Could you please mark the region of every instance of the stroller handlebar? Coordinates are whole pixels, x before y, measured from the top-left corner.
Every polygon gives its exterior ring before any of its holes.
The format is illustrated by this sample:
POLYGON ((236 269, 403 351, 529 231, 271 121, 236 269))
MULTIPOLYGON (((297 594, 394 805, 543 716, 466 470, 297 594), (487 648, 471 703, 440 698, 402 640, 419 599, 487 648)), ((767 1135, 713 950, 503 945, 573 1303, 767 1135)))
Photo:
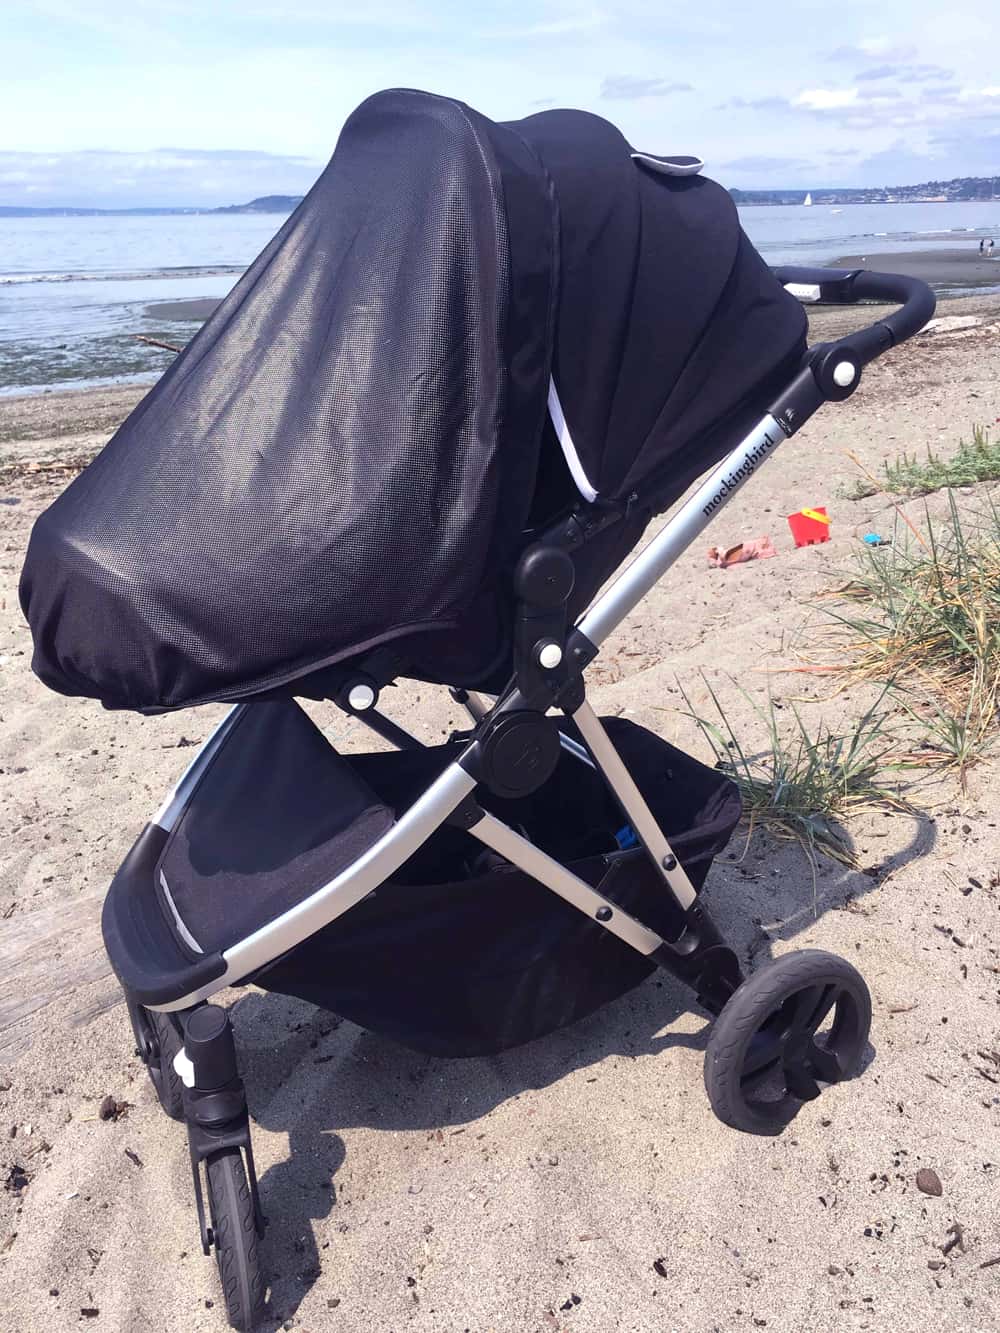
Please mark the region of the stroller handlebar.
POLYGON ((773 270, 776 278, 804 301, 851 304, 867 299, 898 303, 902 308, 874 324, 835 341, 808 348, 798 370, 772 402, 762 419, 701 483, 635 559, 597 599, 576 625, 580 637, 594 649, 616 628, 721 509, 784 440, 794 435, 823 404, 845 401, 858 387, 863 367, 892 346, 919 332, 934 312, 935 298, 926 283, 905 276, 857 271, 784 267, 773 270))
POLYGON ((867 364, 892 346, 907 340, 922 329, 934 313, 936 302, 933 292, 926 283, 908 276, 859 270, 843 270, 820 268, 777 267, 773 271, 778 280, 802 300, 826 304, 853 304, 866 300, 896 303, 900 308, 867 328, 848 335, 838 343, 856 355, 861 365, 867 364))
POLYGON ((892 347, 907 340, 921 330, 934 313, 936 302, 933 292, 924 282, 907 276, 857 270, 787 267, 777 267, 772 272, 779 282, 802 301, 843 305, 867 300, 896 303, 901 307, 870 326, 852 332, 834 341, 809 347, 801 372, 772 405, 771 414, 787 435, 794 433, 823 402, 843 401, 857 389, 863 368, 892 347))

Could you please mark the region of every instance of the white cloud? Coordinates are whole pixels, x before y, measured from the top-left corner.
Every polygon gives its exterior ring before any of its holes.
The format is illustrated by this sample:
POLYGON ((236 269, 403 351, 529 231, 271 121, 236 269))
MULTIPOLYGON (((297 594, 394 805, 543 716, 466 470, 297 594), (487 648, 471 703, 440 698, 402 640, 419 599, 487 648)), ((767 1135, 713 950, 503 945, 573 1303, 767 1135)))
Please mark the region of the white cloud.
POLYGON ((810 110, 823 111, 849 107, 858 103, 858 93, 856 88, 842 89, 827 89, 817 88, 801 92, 793 100, 792 105, 810 110))
POLYGON ((626 100, 648 97, 662 97, 674 94, 693 91, 692 84, 685 82, 672 82, 662 78, 646 78, 629 75, 606 76, 602 83, 600 93, 603 98, 626 100))
POLYGON ((503 35, 528 37, 543 36, 556 36, 586 32, 602 26, 606 21, 606 17, 602 11, 596 8, 573 13, 546 21, 531 23, 522 28, 507 29, 503 35))
POLYGON ((917 47, 911 42, 902 42, 887 36, 863 38, 855 42, 837 46, 824 54, 827 60, 842 61, 857 63, 867 61, 894 62, 910 60, 917 52, 917 47))
MULTIPOLYGON (((135 180, 126 203, 194 202, 217 187, 219 203, 257 193, 299 193, 301 180, 330 155, 344 119, 363 98, 382 87, 415 86, 459 97, 494 119, 516 119, 546 105, 575 106, 610 117, 634 144, 652 151, 697 153, 711 164, 741 162, 741 186, 789 184, 789 172, 806 185, 822 186, 826 155, 843 141, 864 139, 864 151, 899 184, 922 157, 934 135, 954 134, 948 165, 964 175, 997 151, 996 17, 981 0, 851 0, 836 13, 834 42, 820 26, 831 14, 820 0, 789 7, 756 0, 728 9, 672 0, 513 0, 470 7, 467 0, 370 0, 351 6, 317 0, 91 0, 5 0, 2 7, 4 79, 0 81, 0 117, 7 146, 38 155, 32 163, 7 162, 30 179, 4 182, 0 203, 17 203, 30 185, 57 203, 109 203, 113 181, 135 180), (220 144, 269 157, 254 171, 231 155, 219 172, 184 148, 143 168, 138 159, 163 143, 207 150, 220 144), (81 157, 67 167, 66 155, 97 147, 136 155, 128 164, 81 157), (678 80, 691 81, 693 91, 665 95, 678 80), (900 157, 897 138, 915 158, 900 157)), ((832 184, 852 184, 846 170, 832 184)))
POLYGON ((0 205, 16 205, 23 194, 30 193, 32 206, 101 207, 188 206, 207 207, 246 202, 263 194, 304 194, 318 174, 322 164, 297 157, 240 151, 167 149, 149 152, 116 152, 86 151, 61 154, 11 153, 0 150, 0 205))
POLYGON ((858 44, 861 53, 870 58, 875 58, 885 61, 891 60, 895 61, 909 59, 916 53, 916 49, 911 43, 899 43, 896 39, 886 36, 862 39, 858 44))

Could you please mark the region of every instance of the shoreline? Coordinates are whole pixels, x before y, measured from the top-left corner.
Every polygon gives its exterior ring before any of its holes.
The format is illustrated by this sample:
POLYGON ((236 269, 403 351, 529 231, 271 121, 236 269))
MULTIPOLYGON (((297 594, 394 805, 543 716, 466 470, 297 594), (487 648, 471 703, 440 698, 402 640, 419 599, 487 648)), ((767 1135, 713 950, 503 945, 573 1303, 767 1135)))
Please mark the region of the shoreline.
POLYGON ((211 297, 183 298, 150 303, 144 306, 144 314, 149 318, 155 320, 165 320, 173 322, 204 322, 215 310, 224 298, 211 297))
POLYGON ((920 279, 935 288, 939 296, 948 298, 948 288, 991 288, 1000 291, 1000 248, 995 248, 993 260, 972 249, 970 244, 970 249, 922 250, 843 256, 831 262, 827 267, 836 268, 864 268, 874 271, 890 272, 920 279))
MULTIPOLYGON (((146 391, 169 365, 173 356, 155 347, 143 346, 134 337, 118 331, 90 345, 74 346, 68 360, 63 346, 20 370, 26 380, 36 376, 41 382, 11 382, 17 378, 12 373, 0 391, 0 402, 56 394, 78 394, 97 389, 110 393, 146 391)), ((980 256, 971 237, 960 246, 851 254, 815 263, 815 267, 878 270, 920 278, 930 284, 941 301, 947 300, 952 313, 959 313, 952 303, 977 296, 1000 295, 1000 251, 993 260, 980 256)), ((179 296, 145 302, 136 308, 137 325, 146 337, 183 344, 190 340, 225 298, 211 295, 179 296)), ((812 311, 810 319, 823 319, 823 313, 812 311)), ((882 238, 872 238, 875 245, 886 244, 882 238)))
MULTIPOLYGON (((12 441, 53 440, 113 429, 158 379, 162 371, 129 381, 109 378, 70 387, 25 387, 0 393, 0 455, 6 453, 12 441)), ((836 337, 872 321, 879 306, 807 306, 811 342, 836 337)), ((948 316, 973 316, 987 323, 1000 319, 1000 259, 983 263, 995 265, 997 288, 973 293, 937 293, 942 306, 946 303, 948 316)), ((922 265, 927 252, 915 252, 911 255, 859 256, 842 258, 828 267, 871 267, 926 278, 922 265)), ((185 307, 214 308, 215 301, 205 300, 178 302, 185 307)), ((962 267, 957 257, 952 261, 956 271, 962 267)))

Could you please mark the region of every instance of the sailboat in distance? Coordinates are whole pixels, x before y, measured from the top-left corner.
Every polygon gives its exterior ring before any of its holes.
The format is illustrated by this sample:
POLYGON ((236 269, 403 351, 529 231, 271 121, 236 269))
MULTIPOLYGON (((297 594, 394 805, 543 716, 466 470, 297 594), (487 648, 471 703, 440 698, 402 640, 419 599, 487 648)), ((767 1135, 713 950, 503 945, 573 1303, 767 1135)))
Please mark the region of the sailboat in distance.
POLYGON ((811 193, 807 193, 803 202, 803 206, 812 206, 813 202, 811 193))

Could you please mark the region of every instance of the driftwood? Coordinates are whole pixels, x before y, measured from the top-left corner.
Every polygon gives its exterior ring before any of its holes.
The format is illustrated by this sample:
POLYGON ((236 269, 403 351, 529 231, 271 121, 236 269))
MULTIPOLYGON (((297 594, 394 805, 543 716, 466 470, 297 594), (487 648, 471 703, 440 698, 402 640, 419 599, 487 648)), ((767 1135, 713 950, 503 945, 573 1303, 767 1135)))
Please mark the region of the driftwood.
POLYGON ((183 347, 161 340, 144 335, 136 334, 132 334, 133 338, 139 341, 149 345, 176 353, 183 351, 183 347))
POLYGON ((37 908, 20 910, 3 923, 4 950, 0 962, 0 1066, 29 1047, 35 1034, 49 1023, 52 1015, 77 1027, 121 1001, 123 995, 113 976, 103 945, 100 928, 101 897, 85 896, 37 908))

